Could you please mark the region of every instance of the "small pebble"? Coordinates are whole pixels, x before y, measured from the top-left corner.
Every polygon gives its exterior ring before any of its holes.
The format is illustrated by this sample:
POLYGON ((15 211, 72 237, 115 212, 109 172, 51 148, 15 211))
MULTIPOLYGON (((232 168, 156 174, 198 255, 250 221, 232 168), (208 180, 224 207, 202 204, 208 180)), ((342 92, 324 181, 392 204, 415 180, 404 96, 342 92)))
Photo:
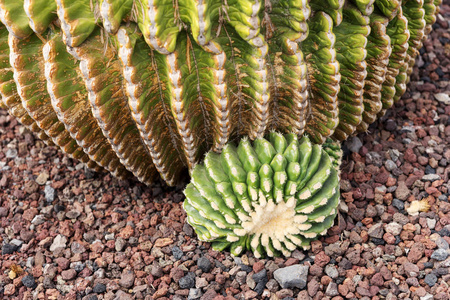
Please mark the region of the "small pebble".
POLYGON ((436 284, 437 280, 437 276, 431 273, 429 274, 427 274, 424 279, 425 283, 429 286, 432 287, 436 284))
POLYGON ((106 285, 102 283, 96 283, 98 284, 94 285, 93 290, 94 293, 101 294, 106 292, 106 285))
POLYGON ((449 255, 448 251, 445 249, 444 249, 441 248, 434 251, 431 256, 431 259, 434 259, 438 261, 444 261, 449 255))
POLYGON ((34 289, 37 286, 34 277, 31 275, 27 275, 23 277, 21 281, 22 281, 23 285, 27 287, 28 288, 34 289))
POLYGON ((212 266, 210 260, 207 258, 203 256, 204 257, 200 257, 197 262, 197 266, 205 273, 209 272, 210 271, 212 266))
POLYGON ((195 281, 195 274, 191 273, 187 273, 189 274, 181 278, 178 282, 180 288, 185 289, 193 288, 194 287, 196 282, 195 281))

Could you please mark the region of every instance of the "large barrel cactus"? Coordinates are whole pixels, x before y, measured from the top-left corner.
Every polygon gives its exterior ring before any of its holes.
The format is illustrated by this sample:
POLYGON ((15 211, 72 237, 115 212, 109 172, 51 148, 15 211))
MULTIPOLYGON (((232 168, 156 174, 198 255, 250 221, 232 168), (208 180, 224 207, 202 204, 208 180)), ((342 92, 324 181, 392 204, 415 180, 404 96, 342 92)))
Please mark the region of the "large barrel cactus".
POLYGON ((234 255, 251 248, 257 256, 287 254, 298 247, 307 248, 310 240, 325 232, 333 223, 339 200, 339 142, 358 132, 363 132, 403 95, 416 57, 426 35, 430 31, 441 0, 115 0, 0 0, 0 81, 1 105, 45 142, 53 145, 97 171, 106 170, 119 178, 135 177, 148 185, 160 177, 170 185, 176 184, 187 169, 193 180, 185 190, 187 219, 202 240, 212 241, 216 250, 230 247, 234 255))

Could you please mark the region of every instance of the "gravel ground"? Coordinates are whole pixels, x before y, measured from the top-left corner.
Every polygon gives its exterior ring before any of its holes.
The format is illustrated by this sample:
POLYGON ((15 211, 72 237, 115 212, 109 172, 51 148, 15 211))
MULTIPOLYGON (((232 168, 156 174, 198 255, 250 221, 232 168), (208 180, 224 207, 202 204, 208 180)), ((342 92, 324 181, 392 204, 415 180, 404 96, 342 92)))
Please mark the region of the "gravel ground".
POLYGON ((182 187, 171 188, 159 183, 149 187, 133 181, 118 181, 109 175, 93 173, 35 138, 4 111, 0 110, 0 298, 5 299, 238 299, 404 299, 449 299, 450 269, 450 117, 449 83, 450 53, 449 32, 450 6, 447 0, 430 37, 422 50, 405 96, 384 118, 370 127, 370 131, 344 143, 345 154, 342 170, 340 214, 327 236, 313 243, 310 251, 295 251, 291 258, 256 259, 249 253, 239 258, 232 257, 228 252, 219 253, 211 250, 209 244, 198 241, 191 227, 185 223, 185 215, 181 206, 183 200, 182 187), (418 199, 422 212, 414 213, 418 199))

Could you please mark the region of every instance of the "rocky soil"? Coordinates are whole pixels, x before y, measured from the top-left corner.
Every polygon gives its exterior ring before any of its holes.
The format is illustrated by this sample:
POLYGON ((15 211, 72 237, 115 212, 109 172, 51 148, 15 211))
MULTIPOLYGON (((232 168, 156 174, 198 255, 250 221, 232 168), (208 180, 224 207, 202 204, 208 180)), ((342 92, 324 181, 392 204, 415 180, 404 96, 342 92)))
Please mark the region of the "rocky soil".
POLYGON ((118 181, 109 175, 93 173, 35 138, 4 111, 0 111, 0 298, 5 299, 239 299, 399 299, 442 300, 450 298, 450 194, 450 71, 450 8, 448 0, 442 8, 433 32, 421 51, 408 90, 403 99, 367 132, 351 139, 344 144, 345 155, 342 170, 340 214, 327 236, 313 243, 310 251, 295 251, 290 258, 255 259, 250 252, 238 258, 211 250, 209 244, 198 241, 191 227, 185 223, 185 215, 181 206, 183 200, 182 187, 171 188, 159 183, 146 187, 134 181, 118 181))

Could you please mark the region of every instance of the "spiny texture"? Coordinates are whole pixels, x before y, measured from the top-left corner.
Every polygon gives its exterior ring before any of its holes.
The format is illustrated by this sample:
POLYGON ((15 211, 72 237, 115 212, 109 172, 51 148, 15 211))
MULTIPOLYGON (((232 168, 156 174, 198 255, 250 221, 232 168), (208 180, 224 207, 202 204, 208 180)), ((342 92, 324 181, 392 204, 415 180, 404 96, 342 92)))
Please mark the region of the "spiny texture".
POLYGON ((183 206, 187 213, 187 222, 192 225, 200 239, 212 242, 213 249, 220 250, 230 247, 231 254, 238 255, 247 249, 252 250, 256 257, 267 255, 271 257, 281 255, 289 256, 297 247, 308 248, 311 240, 325 234, 334 221, 339 201, 339 183, 338 170, 334 166, 340 159, 340 146, 328 143, 325 150, 317 144, 312 144, 306 136, 299 140, 296 134, 282 135, 278 133, 269 133, 268 139, 258 138, 252 143, 247 139, 243 139, 236 148, 231 144, 226 145, 221 154, 210 152, 206 155, 204 164, 197 165, 192 172, 192 179, 185 191, 186 199, 183 206))
POLYGON ((192 171, 209 149, 221 153, 229 142, 246 135, 252 140, 261 138, 270 131, 295 134, 300 137, 306 133, 313 143, 322 144, 328 138, 343 140, 357 131, 364 131, 394 103, 403 93, 418 50, 436 18, 440 0, 265 0, 54 0, 0 0, 0 81, 1 105, 38 136, 95 170, 106 170, 119 178, 135 177, 148 185, 160 175, 170 186, 178 182, 186 169, 192 171))

